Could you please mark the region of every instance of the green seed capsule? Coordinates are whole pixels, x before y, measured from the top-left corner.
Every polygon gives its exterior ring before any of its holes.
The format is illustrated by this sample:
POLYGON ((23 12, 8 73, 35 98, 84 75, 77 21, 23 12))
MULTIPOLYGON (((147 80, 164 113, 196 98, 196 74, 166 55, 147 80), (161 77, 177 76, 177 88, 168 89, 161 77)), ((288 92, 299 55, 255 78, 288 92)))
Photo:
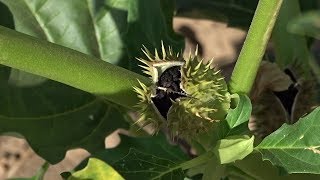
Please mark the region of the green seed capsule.
POLYGON ((135 90, 138 94, 140 101, 138 105, 140 108, 141 118, 138 120, 145 125, 152 123, 158 130, 163 126, 167 127, 173 136, 178 136, 188 138, 193 137, 200 133, 206 132, 212 128, 214 123, 224 119, 230 106, 230 97, 225 80, 220 74, 218 70, 211 68, 212 60, 205 64, 203 63, 203 59, 200 59, 196 52, 194 57, 190 55, 186 60, 179 54, 175 54, 170 47, 166 50, 162 43, 162 52, 160 57, 156 49, 154 56, 145 48, 143 51, 149 60, 137 59, 143 63, 144 73, 150 76, 153 82, 153 86, 147 87, 141 83, 141 88, 135 87, 135 90))

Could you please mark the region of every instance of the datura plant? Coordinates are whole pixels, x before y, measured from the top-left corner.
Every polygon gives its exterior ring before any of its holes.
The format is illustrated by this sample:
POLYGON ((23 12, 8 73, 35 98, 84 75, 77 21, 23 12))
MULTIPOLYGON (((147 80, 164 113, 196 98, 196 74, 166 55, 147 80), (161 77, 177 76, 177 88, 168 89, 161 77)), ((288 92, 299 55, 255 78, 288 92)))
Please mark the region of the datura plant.
POLYGON ((230 106, 230 94, 228 91, 226 82, 218 70, 212 67, 213 59, 205 64, 203 59, 198 56, 197 49, 194 56, 190 54, 186 59, 179 53, 175 53, 169 46, 167 50, 162 43, 162 52, 155 51, 154 55, 145 47, 143 51, 148 59, 137 59, 145 65, 141 65, 145 74, 149 75, 152 80, 152 85, 148 87, 140 82, 141 87, 135 87, 135 90, 138 94, 140 101, 138 105, 140 109, 141 117, 138 121, 144 125, 151 124, 158 130, 163 127, 168 129, 172 136, 177 136, 187 138, 192 138, 197 135, 209 131, 215 123, 224 119, 230 106))

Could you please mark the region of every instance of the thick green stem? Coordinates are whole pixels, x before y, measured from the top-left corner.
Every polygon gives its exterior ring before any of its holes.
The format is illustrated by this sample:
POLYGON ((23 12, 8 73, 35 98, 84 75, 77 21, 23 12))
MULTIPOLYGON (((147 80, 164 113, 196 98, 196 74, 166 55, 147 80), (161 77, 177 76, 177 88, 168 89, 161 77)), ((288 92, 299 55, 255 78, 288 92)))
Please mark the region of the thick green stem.
POLYGON ((276 19, 283 0, 260 0, 256 10, 250 27, 244 44, 231 77, 231 80, 229 86, 231 92, 236 93, 241 93, 248 94, 250 91, 256 76, 260 63, 265 51, 268 42, 276 19))
POLYGON ((185 170, 198 166, 207 162, 211 159, 214 158, 216 158, 213 152, 211 151, 209 151, 191 160, 185 162, 179 165, 179 167, 183 170, 185 170))
POLYGON ((4 65, 48 78, 103 97, 110 101, 125 107, 132 108, 138 101, 137 96, 132 87, 135 86, 139 86, 137 79, 146 84, 150 83, 149 79, 145 77, 101 60, 67 48, 20 33, 0 26, 0 64, 4 65))
MULTIPOLYGON (((196 167, 208 162, 210 159, 215 158, 214 153, 211 151, 209 151, 195 158, 180 164, 171 168, 167 171, 160 174, 165 174, 169 172, 171 172, 178 169, 186 170, 190 169, 194 167, 196 167)), ((160 177, 159 175, 158 177, 160 177)), ((156 179, 155 177, 154 179, 156 179)))

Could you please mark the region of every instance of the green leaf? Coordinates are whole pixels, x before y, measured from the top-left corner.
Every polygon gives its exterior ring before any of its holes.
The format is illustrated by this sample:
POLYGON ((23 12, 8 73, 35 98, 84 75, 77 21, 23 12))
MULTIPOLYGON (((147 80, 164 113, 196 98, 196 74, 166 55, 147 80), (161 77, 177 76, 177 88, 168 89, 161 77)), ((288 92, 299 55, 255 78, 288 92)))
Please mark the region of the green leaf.
POLYGON ((5 5, 0 2, 0 25, 13 29, 13 19, 12 15, 9 10, 5 5))
POLYGON ((86 167, 83 169, 79 171, 74 172, 68 179, 69 180, 76 180, 99 179, 105 179, 120 180, 124 179, 121 175, 110 166, 102 161, 98 159, 94 158, 90 158, 88 163, 86 167))
POLYGON ((252 108, 250 98, 249 100, 248 96, 240 94, 239 96, 238 94, 236 99, 237 105, 235 109, 230 109, 227 115, 226 120, 227 121, 230 128, 232 129, 249 120, 251 114, 252 108))
POLYGON ((284 0, 279 12, 279 14, 274 27, 272 34, 272 40, 275 52, 275 61, 280 68, 283 69, 287 68, 292 65, 295 66, 295 72, 303 72, 302 75, 307 79, 312 77, 312 70, 316 68, 314 60, 312 59, 308 48, 306 39, 302 36, 295 34, 290 33, 288 30, 288 25, 293 19, 301 14, 300 5, 303 4, 314 4, 310 2, 314 1, 312 0, 308 1, 304 1, 300 4, 298 0, 284 0))
MULTIPOLYGON (((263 161, 260 153, 251 153, 251 154, 242 160, 241 161, 237 161, 233 164, 227 165, 228 166, 232 166, 237 168, 241 171, 252 177, 253 179, 266 180, 272 179, 273 180, 301 180, 306 179, 311 180, 315 180, 319 179, 320 176, 315 174, 285 174, 287 175, 281 174, 281 173, 277 167, 272 165, 269 161, 263 161)), ((240 179, 239 175, 242 175, 238 173, 234 174, 228 167, 228 171, 227 172, 229 177, 233 175, 234 179, 240 179)))
POLYGON ((177 37, 172 28, 173 2, 168 0, 157 0, 153 1, 143 0, 114 0, 110 1, 92 0, 65 1, 63 0, 33 0, 35 1, 21 0, 14 1, 8 0, 0 0, 8 6, 13 14, 15 22, 15 27, 18 31, 53 42, 102 59, 108 62, 130 69, 136 66, 137 62, 133 59, 142 55, 141 50, 142 44, 151 49, 160 47, 161 40, 179 50, 183 48, 183 42, 182 37, 177 37))
POLYGON ((170 145, 163 134, 159 134, 156 136, 144 138, 134 138, 125 136, 121 136, 121 144, 117 147, 113 149, 107 149, 103 151, 93 155, 93 156, 103 160, 112 166, 126 179, 167 179, 171 177, 174 179, 180 179, 184 177, 184 174, 179 165, 189 159, 188 158, 187 155, 181 151, 179 147, 170 145))
POLYGON ((120 112, 116 111, 113 107, 108 107, 99 103, 99 100, 96 100, 91 103, 75 109, 61 113, 49 116, 28 118, 26 117, 14 117, 0 116, 0 132, 17 132, 25 137, 35 152, 53 164, 58 162, 63 159, 67 150, 72 148, 81 147, 86 149, 90 152, 94 152, 105 148, 104 141, 105 136, 111 133, 119 127, 127 128, 127 124, 123 119, 123 117, 120 112))
POLYGON ((224 165, 221 165, 217 157, 213 158, 208 161, 203 169, 203 175, 202 180, 206 180, 221 179, 221 178, 225 177, 225 169, 224 165))
POLYGON ((84 0, 74 1, 54 0, 36 0, 32 1, 22 0, 15 1, 7 0, 0 0, 7 5, 13 14, 15 23, 16 30, 42 39, 46 39, 51 42, 56 43, 99 58, 114 64, 121 64, 121 57, 125 48, 120 34, 125 32, 127 27, 127 22, 126 1, 124 0, 102 2, 97 0, 90 1, 84 0))
POLYGON ((307 173, 320 174, 320 146, 319 139, 317 134, 320 130, 319 122, 320 116, 320 109, 319 107, 308 115, 301 119, 293 125, 289 125, 285 124, 280 128, 276 131, 265 138, 255 149, 261 152, 264 160, 269 160, 273 165, 282 167, 286 171, 289 173, 307 173))
MULTIPOLYGON (((138 66, 135 57, 142 56, 141 50, 142 44, 151 49, 160 47, 160 41, 163 40, 166 44, 173 45, 175 49, 181 50, 184 44, 182 38, 175 35, 172 28, 173 2, 168 0, 157 0, 151 2, 147 0, 118 0, 106 1, 94 0, 90 1, 86 0, 72 1, 56 0, 36 0, 32 1, 22 0, 13 1, 9 0, 0 0, 8 6, 12 12, 14 17, 16 30, 39 38, 46 39, 51 42, 59 44, 102 59, 111 63, 119 65, 128 69, 137 69, 138 66)), ((15 82, 23 82, 31 80, 27 73, 15 73, 15 78, 21 81, 12 80, 15 82)))
MULTIPOLYGON (((182 41, 173 34, 172 27, 167 26, 172 20, 172 2, 166 1, 167 6, 163 6, 162 1, 158 0, 154 2, 139 0, 121 0, 105 1, 95 0, 91 1, 83 0, 74 1, 54 0, 35 0, 31 1, 25 0, 0 0, 9 7, 13 15, 16 30, 102 59, 111 63, 130 69, 136 65, 137 61, 133 60, 135 56, 140 56, 140 49, 143 43, 148 46, 159 45, 162 38, 167 44, 182 45, 182 41)), ((92 152, 104 148, 104 137, 117 128, 127 128, 127 124, 122 115, 126 113, 115 107, 111 107, 95 96, 59 83, 13 69, 8 73, 8 68, 0 68, 0 107, 0 120, 1 124, 0 133, 11 132, 18 132, 26 138, 36 153, 42 156, 51 163, 57 163, 63 158, 66 150, 77 147, 82 147, 92 152)), ((73 75, 81 77, 81 71, 73 75)), ((60 67, 71 69, 73 67, 60 67)), ((42 59, 34 59, 39 62, 42 59)))
MULTIPOLYGON (((124 40, 129 53, 128 54, 128 59, 133 59, 137 57, 146 56, 141 52, 142 44, 149 49, 161 49, 161 41, 163 41, 165 45, 170 45, 175 52, 180 52, 184 46, 184 42, 182 37, 175 34, 173 30, 173 26, 172 21, 173 21, 174 5, 174 1, 168 0, 126 0, 129 9, 128 14, 128 30, 124 36, 124 40)), ((141 69, 136 62, 131 64, 131 69, 137 71, 135 72, 141 73, 141 69)))
POLYGON ((214 151, 216 155, 219 159, 222 165, 223 164, 233 162, 237 160, 241 160, 242 159, 248 155, 253 151, 253 147, 254 137, 253 135, 251 138, 248 136, 231 136, 233 137, 228 137, 225 139, 219 140, 215 148, 214 147, 214 151))
POLYGON ((166 159, 142 152, 135 149, 130 149, 128 154, 120 160, 114 163, 113 162, 113 167, 119 171, 126 179, 181 179, 185 177, 184 172, 179 167, 177 170, 178 163, 175 162, 169 159, 166 159))
POLYGON ((248 128, 248 124, 246 123, 249 119, 251 114, 252 108, 251 102, 249 98, 245 95, 243 94, 237 95, 239 94, 234 94, 234 101, 237 106, 233 109, 229 110, 225 120, 220 122, 219 123, 212 134, 216 137, 216 140, 224 139, 225 137, 237 135, 243 135, 247 134, 250 130, 248 128))
POLYGON ((5 83, 7 83, 8 80, 10 75, 10 68, 2 65, 0 65, 0 85, 1 85, 5 83))
POLYGON ((318 0, 310 0, 306 1, 304 0, 300 0, 298 1, 302 12, 304 12, 318 9, 320 5, 318 0))
POLYGON ((245 121, 248 121, 251 114, 252 108, 250 99, 245 95, 241 94, 240 95, 236 94, 235 93, 232 97, 234 101, 237 106, 233 109, 229 109, 228 113, 224 121, 220 121, 212 130, 211 132, 202 134, 201 136, 197 137, 197 139, 196 140, 192 142, 193 147, 196 148, 198 153, 203 152, 204 152, 203 148, 207 150, 212 148, 217 142, 218 140, 223 139, 226 137, 236 135, 242 135, 247 134, 248 131, 249 133, 248 125, 245 121))
POLYGON ((320 39, 320 27, 319 23, 320 19, 320 13, 317 11, 311 11, 313 12, 308 12, 303 14, 298 17, 297 17, 289 22, 288 27, 289 32, 297 34, 302 35, 310 36, 315 38, 320 39))
MULTIPOLYGON (((1 124, 0 133, 9 132, 17 132, 23 135, 27 140, 36 153, 46 159, 51 163, 56 163, 63 159, 65 152, 69 149, 77 147, 83 147, 90 151, 104 148, 104 137, 119 127, 126 127, 125 123, 117 110, 111 107, 106 106, 104 102, 92 95, 59 83, 36 76, 17 70, 12 70, 9 78, 7 82, 2 82, 0 90, 0 103, 1 107, 7 107, 0 110, 0 118, 1 124)), ((86 1, 50 1, 42 0, 28 1, 22 0, 16 1, 12 1, 2 0, 10 9, 14 16, 15 26, 17 30, 39 38, 46 39, 52 42, 92 55, 101 57, 95 37, 95 31, 86 1)))

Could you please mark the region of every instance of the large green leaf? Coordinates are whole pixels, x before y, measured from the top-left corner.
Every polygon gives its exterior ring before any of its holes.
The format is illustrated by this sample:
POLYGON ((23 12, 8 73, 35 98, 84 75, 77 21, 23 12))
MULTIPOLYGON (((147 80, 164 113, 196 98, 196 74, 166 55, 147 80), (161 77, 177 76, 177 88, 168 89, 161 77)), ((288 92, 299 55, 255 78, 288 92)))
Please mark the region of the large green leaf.
MULTIPOLYGON (((170 2, 157 0, 154 4, 144 0, 80 0, 76 1, 54 0, 0 0, 4 4, 8 6, 13 15, 16 30, 33 36, 53 42, 102 59, 111 63, 131 69, 136 63, 133 57, 140 56, 140 49, 143 43, 151 48, 159 46, 161 39, 170 44, 181 45, 182 41, 176 37, 168 23, 172 21, 172 7, 162 6, 162 2, 170 2)), ((127 124, 122 115, 117 108, 107 105, 98 98, 92 95, 59 83, 20 71, 4 67, 0 67, 0 116, 1 125, 0 133, 11 132, 17 132, 23 135, 37 153, 52 163, 56 163, 62 159, 66 150, 76 147, 82 147, 92 152, 105 147, 103 142, 104 137, 117 128, 126 128, 127 124)))
POLYGON ((229 136, 239 135, 243 135, 248 134, 249 130, 247 121, 249 120, 251 114, 252 108, 251 102, 249 98, 245 95, 241 94, 234 94, 234 102, 236 105, 236 107, 229 110, 227 115, 224 121, 219 122, 218 126, 214 132, 216 135, 214 136, 217 136, 217 140, 223 139, 229 136))
POLYGON ((320 1, 318 0, 309 0, 307 1, 303 0, 299 0, 299 4, 302 12, 310 11, 311 10, 315 10, 319 8, 320 6, 320 1))
MULTIPOLYGON (((315 174, 285 174, 281 173, 278 168, 274 166, 268 161, 263 161, 260 153, 252 153, 241 161, 237 161, 233 164, 228 164, 227 167, 227 174, 230 179, 240 179, 240 178, 242 174, 243 173, 250 176, 252 178, 258 180, 271 180, 269 179, 276 180, 303 180, 301 179, 315 180, 319 179, 320 176, 315 174), (236 173, 232 172, 233 170, 229 168, 231 166, 236 167, 236 168, 242 172, 242 173, 236 173)), ((248 179, 250 178, 245 178, 248 179)))
POLYGON ((5 82, 6 84, 9 78, 10 72, 10 68, 8 67, 6 67, 2 65, 0 65, 0 85, 4 84, 5 82))
POLYGON ((251 102, 249 98, 245 95, 239 94, 241 95, 237 95, 237 97, 235 101, 237 102, 237 106, 233 109, 231 109, 229 110, 227 115, 226 120, 230 128, 232 129, 249 120, 251 114, 252 108, 251 102))
POLYGON ((126 123, 121 119, 123 119, 122 115, 111 107, 107 108, 96 101, 63 113, 55 114, 50 116, 26 118, 27 117, 12 117, 0 116, 0 132, 18 132, 26 138, 35 152, 52 163, 56 163, 63 159, 66 151, 69 149, 77 147, 82 147, 91 152, 94 152, 105 148, 104 141, 105 136, 109 134, 116 129, 120 127, 127 128, 126 123))
POLYGON ((175 168, 180 164, 168 159, 166 159, 142 152, 135 149, 130 149, 129 153, 119 161, 113 164, 114 168, 118 170, 122 175, 128 179, 147 179, 145 180, 154 179, 181 179, 185 177, 184 172, 179 168, 175 168))
POLYGON ((320 15, 319 11, 313 11, 304 14, 292 20, 288 25, 288 30, 293 33, 295 33, 301 35, 305 35, 317 38, 318 39, 320 39, 320 27, 319 23, 320 19, 320 15))
POLYGON ((179 147, 170 145, 167 141, 166 137, 162 134, 153 137, 141 138, 133 138, 125 136, 121 136, 122 141, 120 145, 113 149, 108 149, 94 155, 96 157, 103 160, 112 166, 126 179, 181 179, 185 176, 183 172, 179 167, 180 164, 188 160, 188 158, 179 147))
POLYGON ((254 136, 250 137, 246 135, 242 136, 234 136, 219 140, 214 150, 214 151, 216 155, 219 159, 221 164, 224 164, 236 161, 236 160, 240 160, 247 156, 248 155, 253 151, 253 148, 254 136))
POLYGON ((166 0, 157 0, 151 2, 147 0, 80 0, 76 1, 54 0, 0 0, 8 6, 13 13, 14 17, 16 30, 37 37, 80 51, 87 54, 93 55, 111 63, 120 65, 130 69, 130 63, 137 63, 133 58, 141 54, 140 51, 142 44, 150 48, 159 47, 161 40, 181 50, 183 43, 182 38, 178 38, 172 31, 173 2, 166 0))
MULTIPOLYGON (((106 135, 119 127, 125 127, 121 116, 117 115, 117 111, 112 112, 105 104, 94 96, 89 94, 64 85, 16 70, 12 70, 9 79, 5 82, 1 83, 0 92, 1 92, 0 101, 1 107, 7 107, 0 110, 1 132, 18 132, 24 136, 32 147, 34 151, 52 163, 56 163, 63 159, 66 150, 76 147, 83 147, 91 151, 104 148, 103 140, 106 135), (116 122, 111 124, 112 120, 116 122)), ((95 36, 92 17, 90 16, 88 4, 84 1, 47 1, 39 0, 31 1, 17 0, 11 1, 3 0, 13 13, 16 30, 80 51, 89 54, 100 57, 100 54, 95 36)))
POLYGON ((83 0, 75 1, 53 0, 0 0, 9 7, 13 14, 16 30, 43 39, 77 50, 81 52, 95 56, 115 64, 121 64, 120 60, 123 53, 124 45, 122 42, 121 35, 126 29, 127 22, 126 1, 124 0, 112 1, 103 1, 95 0, 91 1, 83 0))
MULTIPOLYGON (((300 6, 298 0, 284 0, 280 9, 278 17, 276 21, 272 34, 272 40, 275 52, 275 61, 279 67, 283 69, 294 66, 294 70, 302 75, 307 78, 310 78, 312 75, 312 66, 309 64, 314 63, 310 55, 307 45, 306 39, 302 36, 290 33, 288 30, 288 25, 290 21, 291 21, 301 13, 300 6)), ((303 4, 311 4, 311 0, 307 2, 305 0, 303 4)))
POLYGON ((293 125, 289 125, 285 124, 280 128, 276 131, 265 138, 255 149, 261 152, 263 156, 263 159, 268 160, 274 165, 279 166, 289 173, 307 173, 320 174, 320 143, 318 133, 320 130, 319 122, 320 124, 320 108, 316 108, 313 112, 301 119, 293 125))
POLYGON ((72 174, 69 178, 68 176, 68 180, 83 180, 90 179, 94 180, 95 179, 97 180, 102 179, 123 180, 123 179, 112 167, 100 160, 95 158, 90 158, 88 163, 86 167, 83 169, 73 173, 72 174))
MULTIPOLYGON (((127 0, 129 12, 128 13, 128 30, 124 37, 124 40, 129 53, 128 52, 128 57, 132 62, 137 57, 146 56, 141 52, 142 44, 146 47, 151 50, 155 48, 160 50, 161 46, 161 41, 163 41, 165 45, 170 45, 175 52, 183 51, 182 50, 184 43, 182 40, 182 37, 176 35, 173 31, 172 17, 174 10, 174 2, 171 0, 127 0)), ((141 74, 141 68, 137 67, 137 63, 131 63, 129 68, 141 74)))
POLYGON ((3 26, 10 28, 14 29, 13 28, 13 19, 12 15, 9 10, 4 4, 0 3, 0 25, 3 26))

